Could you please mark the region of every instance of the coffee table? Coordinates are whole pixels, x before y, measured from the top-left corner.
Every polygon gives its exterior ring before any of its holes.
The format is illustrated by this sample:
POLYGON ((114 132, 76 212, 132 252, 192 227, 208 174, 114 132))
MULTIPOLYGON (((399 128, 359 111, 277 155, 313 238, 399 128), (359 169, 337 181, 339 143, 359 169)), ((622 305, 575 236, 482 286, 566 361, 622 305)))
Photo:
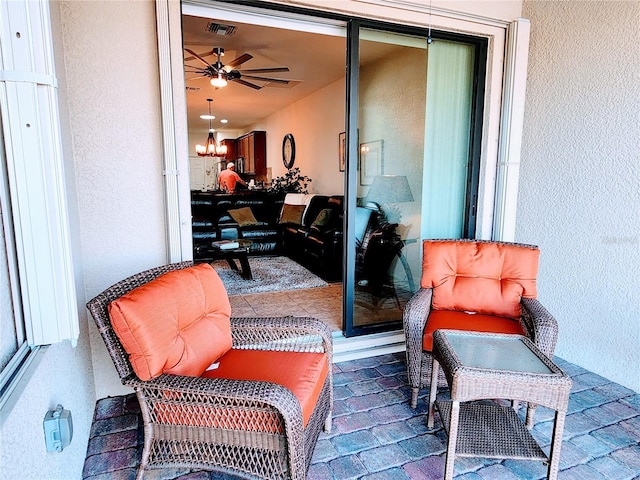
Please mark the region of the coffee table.
POLYGON ((572 381, 527 338, 523 336, 446 330, 436 330, 433 337, 433 365, 427 426, 433 427, 434 405, 438 408, 444 427, 448 434, 448 440, 444 479, 449 480, 453 478, 455 456, 526 459, 548 462, 547 479, 553 480, 557 479, 564 423, 572 381), (556 410, 549 458, 541 449, 513 408, 493 402, 472 402, 485 399, 503 399, 528 402, 556 410), (451 401, 436 400, 438 371, 441 366, 450 390, 451 401))
POLYGON ((253 279, 252 273, 248 258, 248 252, 253 242, 251 240, 239 239, 234 241, 238 242, 239 246, 237 248, 227 249, 221 249, 214 241, 212 244, 212 252, 214 259, 222 259, 226 260, 231 269, 239 273, 243 279, 248 280, 253 279), (235 260, 238 260, 240 264, 240 269, 236 263, 235 260))

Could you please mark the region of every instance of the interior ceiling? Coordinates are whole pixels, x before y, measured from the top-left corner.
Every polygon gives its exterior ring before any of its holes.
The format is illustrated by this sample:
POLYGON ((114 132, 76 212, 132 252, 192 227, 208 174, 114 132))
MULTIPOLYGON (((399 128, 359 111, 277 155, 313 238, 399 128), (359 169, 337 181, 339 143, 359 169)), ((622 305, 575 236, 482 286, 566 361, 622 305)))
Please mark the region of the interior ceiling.
MULTIPOLYGON (((186 73, 188 122, 190 131, 207 131, 209 122, 198 117, 208 111, 207 98, 213 99, 211 106, 214 118, 212 125, 216 131, 241 130, 294 102, 336 81, 345 76, 345 38, 210 19, 184 15, 183 20, 183 42, 185 47, 199 54, 210 53, 215 46, 225 48, 225 55, 220 59, 225 65, 246 52, 254 57, 243 64, 237 69, 250 69, 286 66, 291 71, 261 74, 266 77, 296 80, 289 86, 267 86, 258 90, 230 81, 226 87, 217 89, 212 86, 209 78, 195 78, 196 74, 186 73), (208 25, 212 22, 236 27, 234 35, 223 35, 209 32, 208 25), (218 121, 225 118, 230 122, 224 126, 218 121)), ((218 58, 212 54, 204 58, 213 64, 218 58)), ((189 61, 188 65, 201 66, 197 59, 189 61)), ((185 59, 192 56, 184 52, 185 59)), ((265 82, 254 82, 261 85, 265 82)))
MULTIPOLYGON (((196 78, 196 74, 186 73, 188 122, 189 130, 207 132, 209 122, 199 117, 208 111, 207 98, 213 99, 211 106, 213 116, 212 127, 226 138, 225 131, 246 130, 249 126, 294 102, 344 77, 346 72, 346 38, 207 18, 183 15, 183 42, 185 47, 199 54, 210 54, 215 46, 225 48, 225 55, 221 58, 222 64, 227 64, 244 53, 248 53, 254 57, 241 65, 238 70, 287 66, 290 72, 267 73, 261 76, 293 80, 290 86, 267 86, 258 90, 230 81, 226 87, 216 89, 210 83, 210 78, 196 78), (211 32, 208 27, 210 23, 234 26, 236 31, 231 35, 211 32), (225 125, 220 123, 220 118, 230 121, 225 125)), ((362 49, 360 60, 361 66, 395 54, 401 47, 388 43, 376 43, 374 48, 362 49)), ((216 63, 217 57, 211 54, 204 58, 210 63, 216 63)), ((198 67, 203 66, 196 58, 186 63, 198 67)), ((185 59, 193 56, 184 52, 185 59)))

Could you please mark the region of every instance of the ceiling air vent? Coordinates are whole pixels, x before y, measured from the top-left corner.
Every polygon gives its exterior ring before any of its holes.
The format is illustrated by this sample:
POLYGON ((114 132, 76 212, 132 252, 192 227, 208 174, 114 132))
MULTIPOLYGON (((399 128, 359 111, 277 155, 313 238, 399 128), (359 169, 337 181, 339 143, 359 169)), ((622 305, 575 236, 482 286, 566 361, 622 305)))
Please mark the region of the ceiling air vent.
POLYGON ((211 22, 206 26, 206 31, 217 35, 226 36, 230 36, 235 35, 236 27, 231 25, 227 25, 211 22))

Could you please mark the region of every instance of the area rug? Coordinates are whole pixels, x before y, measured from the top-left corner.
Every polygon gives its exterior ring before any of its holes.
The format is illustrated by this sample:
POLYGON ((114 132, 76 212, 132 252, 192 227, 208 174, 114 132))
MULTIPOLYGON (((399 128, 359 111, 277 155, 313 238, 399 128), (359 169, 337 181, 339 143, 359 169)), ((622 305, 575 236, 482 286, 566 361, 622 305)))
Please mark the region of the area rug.
POLYGON ((327 286, 329 284, 288 257, 277 256, 279 257, 249 257, 253 280, 242 279, 239 273, 231 269, 225 260, 214 261, 211 264, 220 276, 227 291, 228 295, 237 295, 311 288, 327 286))

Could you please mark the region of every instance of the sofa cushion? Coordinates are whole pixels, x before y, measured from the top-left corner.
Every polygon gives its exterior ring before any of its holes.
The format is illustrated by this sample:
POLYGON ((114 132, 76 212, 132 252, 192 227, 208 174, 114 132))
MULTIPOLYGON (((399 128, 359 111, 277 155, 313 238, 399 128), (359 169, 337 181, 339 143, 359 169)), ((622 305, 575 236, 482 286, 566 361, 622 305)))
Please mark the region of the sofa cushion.
POLYGON ((329 197, 325 195, 314 194, 310 199, 303 215, 302 221, 302 225, 309 228, 322 209, 328 208, 327 206, 329 197))
POLYGON ((114 329, 130 359, 134 371, 141 380, 149 380, 164 373, 191 376, 200 376, 210 364, 229 350, 232 344, 230 325, 230 305, 224 285, 213 268, 207 263, 188 268, 169 272, 131 291, 109 304, 109 312, 114 329))
POLYGON ((316 229, 321 232, 323 232, 327 230, 331 227, 332 223, 333 211, 329 208, 325 208, 327 209, 323 209, 319 212, 311 225, 311 229, 316 229))
POLYGON ((280 222, 282 224, 286 224, 286 223, 298 225, 302 224, 302 218, 306 205, 291 205, 285 203, 283 206, 280 222))
POLYGON ((521 314, 520 297, 535 298, 537 294, 536 279, 538 266, 539 250, 535 247, 480 241, 440 241, 424 240, 423 245, 423 258, 421 288, 433 288, 432 308, 440 310, 470 311, 490 315, 518 319, 521 314))
POLYGON ((253 225, 257 225, 258 223, 250 207, 243 207, 236 209, 228 210, 228 214, 232 217, 235 222, 237 222, 240 227, 253 225))
POLYGON ((423 336, 423 350, 431 352, 433 345, 433 333, 439 329, 446 329, 484 332, 527 335, 519 321, 513 319, 501 317, 479 314, 471 314, 457 311, 439 310, 432 310, 428 319, 423 336))

